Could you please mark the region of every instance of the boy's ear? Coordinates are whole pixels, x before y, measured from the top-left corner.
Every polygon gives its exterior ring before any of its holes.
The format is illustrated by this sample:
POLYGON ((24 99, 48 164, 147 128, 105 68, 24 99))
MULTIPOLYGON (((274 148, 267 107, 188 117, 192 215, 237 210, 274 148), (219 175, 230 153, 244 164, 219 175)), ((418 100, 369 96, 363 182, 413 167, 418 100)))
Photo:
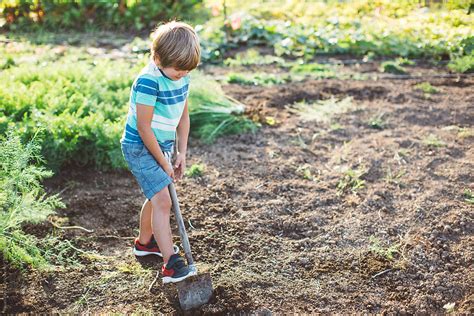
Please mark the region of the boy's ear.
POLYGON ((155 55, 154 58, 155 64, 158 66, 162 66, 160 65, 160 61, 158 57, 158 56, 155 55))

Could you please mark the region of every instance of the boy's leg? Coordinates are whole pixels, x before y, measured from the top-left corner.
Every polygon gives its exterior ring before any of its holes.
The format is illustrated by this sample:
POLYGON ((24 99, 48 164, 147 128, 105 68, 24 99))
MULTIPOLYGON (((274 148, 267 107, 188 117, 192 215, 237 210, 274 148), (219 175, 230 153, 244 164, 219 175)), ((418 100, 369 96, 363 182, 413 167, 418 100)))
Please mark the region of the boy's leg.
POLYGON ((139 241, 142 245, 146 245, 150 242, 153 231, 152 230, 151 220, 152 214, 152 204, 150 200, 146 199, 143 205, 141 210, 140 221, 139 241))
POLYGON ((152 224, 153 232, 159 248, 162 253, 163 257, 164 264, 166 265, 169 259, 174 253, 171 230, 170 225, 170 211, 172 204, 168 188, 166 187, 153 196, 151 200, 152 208, 152 224))

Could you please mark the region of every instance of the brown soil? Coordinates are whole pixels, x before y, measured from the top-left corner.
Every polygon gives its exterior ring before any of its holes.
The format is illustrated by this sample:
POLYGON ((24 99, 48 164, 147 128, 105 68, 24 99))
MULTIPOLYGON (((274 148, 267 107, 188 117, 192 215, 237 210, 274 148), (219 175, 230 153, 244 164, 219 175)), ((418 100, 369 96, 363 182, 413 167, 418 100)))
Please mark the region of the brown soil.
MULTIPOLYGON (((465 201, 464 189, 474 190, 474 149, 473 145, 474 101, 474 76, 458 79, 426 79, 441 92, 427 96, 413 88, 421 80, 389 80, 367 81, 315 80, 270 87, 225 86, 225 91, 248 106, 248 114, 265 122, 267 115, 276 118, 277 125, 265 125, 256 133, 222 138, 212 145, 203 145, 191 139, 187 164, 204 163, 207 169, 201 178, 186 178, 177 185, 178 193, 190 237, 190 242, 200 269, 211 273, 215 290, 213 301, 198 311, 205 314, 221 313, 362 312, 442 313, 446 303, 455 303, 455 312, 474 313, 472 260, 473 254, 473 205, 465 201), (327 122, 306 121, 288 108, 292 103, 304 100, 308 102, 332 98, 353 97, 353 107, 327 122), (348 168, 363 171, 364 186, 355 193, 348 191, 338 194, 337 185, 348 168), (368 121, 382 114, 383 129, 369 128, 368 121), (442 143, 429 143, 426 138, 432 134, 442 143)), ((138 216, 143 196, 129 171, 103 172, 70 168, 46 182, 49 192, 61 192, 67 208, 58 213, 69 220, 62 225, 78 225, 95 231, 67 230, 59 231, 82 249, 98 252, 102 258, 82 259, 84 266, 46 274, 31 272, 25 276, 7 266, 6 312, 138 312, 181 313, 174 286, 157 285, 151 294, 148 287, 162 263, 156 258, 136 259, 131 252, 132 241, 138 230, 138 216)), ((31 228, 37 235, 54 229, 45 224, 31 228)))

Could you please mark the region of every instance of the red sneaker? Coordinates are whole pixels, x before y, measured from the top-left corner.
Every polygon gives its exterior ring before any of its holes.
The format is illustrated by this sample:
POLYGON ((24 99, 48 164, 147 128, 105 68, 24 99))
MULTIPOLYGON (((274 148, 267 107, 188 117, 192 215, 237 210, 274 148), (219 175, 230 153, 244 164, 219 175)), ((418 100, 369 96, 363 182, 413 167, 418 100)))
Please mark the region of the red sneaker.
MULTIPOLYGON (((133 248, 133 252, 135 256, 157 255, 161 257, 162 257, 162 253, 161 253, 159 248, 153 235, 150 241, 147 245, 143 245, 139 242, 139 238, 137 236, 135 239, 133 248)), ((179 253, 179 247, 176 245, 174 245, 174 252, 175 254, 179 253)))

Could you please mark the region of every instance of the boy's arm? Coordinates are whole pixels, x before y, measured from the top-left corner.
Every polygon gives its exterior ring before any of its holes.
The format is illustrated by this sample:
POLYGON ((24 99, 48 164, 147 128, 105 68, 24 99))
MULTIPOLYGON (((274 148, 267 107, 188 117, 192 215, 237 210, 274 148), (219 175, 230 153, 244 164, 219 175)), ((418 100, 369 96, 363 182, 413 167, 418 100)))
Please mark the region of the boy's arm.
POLYGON ((174 172, 168 163, 162 152, 157 140, 153 132, 151 127, 151 123, 153 116, 154 111, 154 107, 136 103, 137 123, 137 127, 139 134, 143 141, 145 145, 150 152, 169 176, 174 179, 174 172))
POLYGON ((190 127, 190 121, 188 107, 188 99, 186 99, 185 104, 181 118, 177 127, 178 147, 178 155, 175 162, 175 166, 176 178, 181 179, 183 175, 185 170, 187 145, 190 127))

